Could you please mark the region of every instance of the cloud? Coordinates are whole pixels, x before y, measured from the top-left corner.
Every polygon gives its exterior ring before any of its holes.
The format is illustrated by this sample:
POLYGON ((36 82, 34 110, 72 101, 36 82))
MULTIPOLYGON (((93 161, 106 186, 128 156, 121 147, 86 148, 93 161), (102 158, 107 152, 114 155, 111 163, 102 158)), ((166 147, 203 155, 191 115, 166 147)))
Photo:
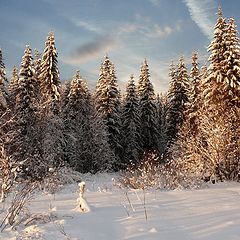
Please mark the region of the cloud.
POLYGON ((136 32, 138 30, 139 26, 136 24, 128 23, 126 24, 122 26, 121 26, 119 30, 120 34, 125 33, 129 33, 136 32))
POLYGON ((149 2, 155 6, 159 6, 161 1, 162 0, 149 0, 149 2))
POLYGON ((169 26, 165 26, 163 27, 158 24, 155 24, 153 30, 150 34, 150 37, 162 37, 167 36, 173 32, 173 29, 169 26))
POLYGON ((204 34, 205 35, 210 39, 212 38, 213 31, 213 27, 215 22, 215 18, 214 18, 216 11, 217 6, 214 0, 184 0, 185 3, 190 13, 192 20, 197 24, 204 34))
POLYGON ((78 19, 78 18, 69 17, 68 20, 70 20, 75 26, 80 27, 88 31, 96 33, 101 33, 102 31, 99 27, 86 21, 78 19))
POLYGON ((158 24, 149 23, 147 24, 138 23, 136 24, 128 23, 120 27, 119 32, 118 30, 119 35, 125 34, 138 33, 142 34, 147 37, 150 38, 160 38, 165 37, 171 34, 174 30, 174 28, 170 26, 166 25, 167 26, 162 26, 158 24))
POLYGON ((67 64, 76 65, 83 63, 85 63, 93 59, 94 59, 102 54, 104 54, 112 49, 117 46, 117 41, 113 38, 109 36, 105 36, 107 37, 102 37, 98 38, 91 42, 78 47, 67 57, 63 59, 63 62, 67 64))

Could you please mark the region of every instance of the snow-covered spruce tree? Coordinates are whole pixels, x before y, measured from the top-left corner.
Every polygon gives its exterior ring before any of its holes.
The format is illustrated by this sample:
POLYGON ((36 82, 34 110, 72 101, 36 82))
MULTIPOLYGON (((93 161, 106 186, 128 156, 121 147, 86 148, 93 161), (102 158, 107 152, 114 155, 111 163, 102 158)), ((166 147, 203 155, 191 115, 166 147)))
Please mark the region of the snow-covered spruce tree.
POLYGON ((14 66, 12 71, 12 75, 8 88, 9 93, 9 97, 8 101, 10 109, 13 110, 14 110, 15 106, 16 98, 16 90, 17 92, 19 78, 18 73, 18 68, 15 66, 14 66))
POLYGON ((109 136, 109 143, 111 147, 115 154, 116 161, 114 167, 113 165, 114 170, 118 170, 118 169, 122 168, 121 159, 122 150, 121 141, 121 132, 120 109, 120 93, 118 87, 114 66, 107 56, 101 66, 100 71, 99 78, 96 89, 95 98, 95 103, 96 109, 98 113, 106 124, 109 136))
POLYGON ((107 107, 108 107, 105 102, 102 101, 102 97, 107 89, 106 86, 107 86, 111 75, 111 71, 112 63, 107 55, 104 60, 101 64, 100 68, 99 77, 96 87, 95 96, 95 103, 97 111, 102 114, 106 112, 107 107))
POLYGON ((67 82, 66 80, 62 86, 62 92, 60 101, 61 105, 61 110, 62 114, 64 112, 67 105, 69 101, 69 95, 71 87, 71 82, 69 79, 67 82))
POLYGON ((123 101, 122 114, 122 137, 123 155, 123 159, 122 163, 126 165, 126 167, 131 163, 136 164, 139 159, 141 145, 140 134, 140 127, 139 106, 138 97, 137 95, 135 83, 133 75, 131 75, 130 79, 127 84, 126 93, 125 97, 123 101))
POLYGON ((18 83, 14 91, 16 97, 15 102, 15 106, 12 110, 12 118, 11 125, 8 131, 5 135, 5 146, 8 157, 14 161, 19 163, 23 162, 21 169, 24 178, 37 179, 40 175, 40 167, 42 163, 41 150, 41 145, 39 140, 38 122, 38 118, 37 111, 38 103, 36 99, 36 92, 35 90, 37 82, 34 76, 34 70, 32 66, 32 55, 30 47, 26 46, 19 73, 19 78, 18 83))
POLYGON ((150 76, 148 64, 146 58, 141 68, 141 72, 140 74, 138 86, 139 104, 140 123, 141 131, 141 139, 142 143, 143 151, 147 151, 158 150, 158 138, 159 136, 157 127, 156 114, 157 116, 155 101, 155 96, 153 86, 150 80, 150 76))
POLYGON ((224 83, 223 90, 225 93, 225 100, 230 107, 235 107, 240 108, 240 46, 238 34, 237 29, 234 18, 230 18, 226 32, 225 41, 226 46, 226 50, 224 53, 224 59, 223 64, 225 67, 224 71, 225 69, 224 83))
POLYGON ((204 83, 205 87, 204 92, 204 97, 205 105, 208 105, 210 107, 216 106, 223 103, 224 96, 222 96, 223 85, 226 84, 225 80, 225 76, 223 76, 225 66, 224 65, 224 54, 226 50, 225 38, 227 29, 227 25, 226 20, 223 15, 221 8, 219 8, 217 21, 215 25, 214 31, 214 35, 213 39, 208 48, 208 51, 211 52, 209 57, 210 65, 208 69, 208 76, 205 78, 204 83))
POLYGON ((73 78, 69 86, 67 83, 64 93, 63 106, 62 112, 63 116, 65 144, 64 158, 66 162, 68 162, 74 169, 80 171, 84 171, 78 166, 82 166, 82 161, 79 157, 82 151, 82 144, 86 144, 84 140, 81 144, 83 136, 84 131, 86 135, 85 127, 89 127, 90 101, 90 100, 85 88, 84 87, 83 81, 78 70, 76 74, 73 78))
POLYGON ((33 66, 35 74, 35 78, 38 82, 38 88, 36 88, 36 92, 38 93, 39 102, 40 101, 42 96, 41 95, 41 90, 40 92, 41 86, 40 78, 41 70, 41 55, 37 49, 35 49, 34 52, 33 66))
POLYGON ((65 160, 76 170, 83 173, 90 172, 94 173, 108 168, 113 155, 108 144, 107 139, 106 128, 101 121, 95 112, 91 99, 90 93, 85 82, 81 78, 79 71, 76 74, 71 82, 69 94, 65 98, 65 104, 62 111, 64 123, 65 149, 65 160))
POLYGON ((207 71, 206 66, 204 66, 199 77, 198 87, 191 87, 190 101, 188 104, 188 108, 185 113, 185 120, 178 131, 177 136, 174 142, 171 146, 170 150, 171 154, 171 160, 167 164, 166 169, 169 168, 166 175, 170 174, 175 180, 174 181, 178 184, 188 187, 195 187, 202 183, 201 182, 207 178, 206 165, 207 159, 204 155, 205 149, 204 147, 205 137, 200 125, 205 116, 202 105, 203 101, 202 96, 202 84, 206 76, 207 71), (192 94, 196 93, 197 90, 199 94, 195 94, 197 99, 193 99, 192 94), (193 105, 191 105, 191 101, 194 101, 193 105), (194 121, 192 121, 194 117, 194 121))
POLYGON ((33 68, 34 66, 36 76, 39 77, 39 76, 41 72, 41 53, 36 49, 35 48, 34 53, 33 68))
POLYGON ((177 136, 177 134, 183 123, 185 119, 185 115, 187 107, 187 104, 189 100, 189 80, 186 66, 185 65, 183 57, 181 57, 178 64, 177 68, 177 70, 173 64, 172 63, 170 70, 170 78, 171 76, 170 88, 168 94, 169 107, 167 115, 167 122, 166 133, 168 137, 168 146, 170 146, 175 140, 177 136))
POLYGON ((57 55, 58 57, 57 51, 55 46, 55 42, 54 33, 50 32, 45 43, 45 48, 42 55, 41 63, 41 67, 40 74, 39 78, 41 82, 41 93, 42 91, 44 101, 52 105, 52 110, 57 112, 58 110, 58 102, 60 95, 60 82, 57 55))
POLYGON ((98 114, 94 108, 93 106, 92 109, 92 113, 90 119, 90 129, 89 140, 91 152, 90 151, 91 158, 92 160, 91 165, 86 165, 89 169, 84 171, 92 171, 90 172, 95 173, 98 171, 107 171, 112 169, 116 166, 115 159, 115 155, 109 143, 108 132, 107 128, 103 120, 98 114))
POLYGON ((169 107, 168 103, 168 99, 166 95, 160 95, 158 94, 156 99, 157 117, 157 124, 159 135, 158 144, 158 148, 160 155, 160 160, 164 160, 164 155, 166 151, 167 146, 167 142, 166 127, 167 121, 166 123, 167 117, 168 107, 169 107))
POLYGON ((166 163, 162 165, 159 172, 166 177, 160 181, 165 182, 167 189, 168 187, 173 188, 179 187, 188 188, 194 188, 199 187, 206 178, 206 173, 205 162, 206 158, 203 153, 205 151, 203 141, 204 143, 204 136, 199 125, 202 120, 204 115, 201 104, 202 103, 201 96, 201 90, 198 97, 198 109, 196 109, 196 118, 194 123, 197 130, 193 128, 191 119, 192 117, 191 115, 192 111, 190 103, 186 103, 187 107, 184 113, 184 120, 181 125, 178 129, 176 136, 174 140, 171 144, 169 148, 167 153, 170 158, 166 158, 166 163))
MULTIPOLYGON (((36 98, 36 88, 37 82, 34 76, 35 73, 32 64, 32 52, 30 47, 26 45, 26 48, 24 52, 24 55, 22 59, 21 66, 19 73, 18 85, 16 88, 16 101, 17 101, 15 110, 17 111, 24 112, 24 109, 26 109, 25 113, 26 112, 33 112, 34 110, 36 98)), ((13 81, 17 84, 16 82, 18 77, 16 76, 14 71, 13 81)))
POLYGON ((41 85, 41 106, 40 110, 41 120, 40 126, 42 130, 42 136, 43 158, 47 166, 52 167, 60 166, 62 162, 63 156, 63 148, 64 140, 62 131, 63 126, 62 121, 59 115, 60 101, 60 82, 57 57, 57 51, 55 45, 54 33, 50 32, 45 43, 45 48, 42 55, 41 66, 41 71, 39 76, 39 80, 41 85))
POLYGON ((199 124, 199 120, 198 116, 200 107, 201 107, 200 94, 200 73, 198 59, 198 55, 196 52, 192 54, 192 65, 190 73, 190 88, 189 103, 187 115, 188 115, 189 126, 191 129, 192 134, 197 133, 199 124))
POLYGON ((186 182, 189 180, 194 181, 194 175, 196 179, 200 179, 202 175, 203 166, 201 160, 201 154, 199 149, 199 145, 201 142, 202 135, 199 127, 201 111, 201 107, 202 101, 201 101, 200 78, 200 74, 197 53, 193 53, 192 58, 192 66, 190 76, 189 101, 185 103, 186 105, 183 113, 184 115, 184 120, 179 128, 177 133, 177 137, 171 147, 171 158, 178 161, 178 171, 183 173, 185 175, 185 179, 182 180, 186 182))
POLYGON ((240 77, 239 64, 239 41, 237 35, 236 27, 232 18, 227 23, 220 10, 217 21, 215 26, 214 37, 208 49, 211 53, 209 59, 210 63, 205 80, 203 84, 204 90, 203 94, 204 104, 204 114, 201 121, 201 129, 204 134, 205 146, 204 150, 206 169, 209 173, 209 175, 221 180, 240 180, 239 172, 240 168, 239 161, 240 151, 239 104, 239 81, 240 77))
POLYGON ((3 61, 2 51, 0 48, 0 114, 1 114, 6 110, 7 106, 8 94, 6 86, 7 82, 5 67, 5 65, 3 61))

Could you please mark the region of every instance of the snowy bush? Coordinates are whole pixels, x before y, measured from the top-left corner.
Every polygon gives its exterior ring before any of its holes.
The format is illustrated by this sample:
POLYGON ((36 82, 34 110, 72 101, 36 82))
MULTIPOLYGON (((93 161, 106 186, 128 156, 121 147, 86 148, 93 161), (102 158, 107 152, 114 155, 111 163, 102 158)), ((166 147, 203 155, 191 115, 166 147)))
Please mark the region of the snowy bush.
MULTIPOLYGON (((122 172, 122 176, 116 181, 116 185, 120 187, 127 187, 135 189, 148 189, 152 188, 157 189, 189 189, 198 188, 202 185, 203 181, 201 175, 197 176, 195 171, 191 171, 190 162, 186 163, 186 161, 176 160, 167 160, 166 162, 159 164, 159 157, 157 153, 153 151, 154 152, 148 152, 144 154, 143 161, 137 166, 133 163, 126 171, 122 172)), ((194 163, 191 164, 194 166, 194 163)))
POLYGON ((157 165, 158 160, 158 156, 156 152, 146 152, 143 157, 143 160, 139 162, 141 163, 139 165, 132 163, 126 170, 122 172, 122 176, 118 179, 118 183, 123 186, 128 187, 135 189, 157 188, 159 183, 158 164, 157 165))

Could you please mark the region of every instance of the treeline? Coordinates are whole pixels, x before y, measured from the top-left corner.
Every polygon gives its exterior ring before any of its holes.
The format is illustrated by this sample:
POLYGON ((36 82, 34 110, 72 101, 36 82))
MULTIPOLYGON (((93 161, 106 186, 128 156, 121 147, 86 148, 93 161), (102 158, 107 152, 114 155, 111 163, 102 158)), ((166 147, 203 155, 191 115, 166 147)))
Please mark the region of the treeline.
POLYGON ((125 169, 131 164, 137 165, 143 160, 143 154, 155 152, 159 157, 158 164, 167 164, 171 161, 180 162, 178 166, 199 175, 221 179, 239 180, 240 136, 239 117, 240 95, 240 52, 238 35, 233 17, 227 20, 219 9, 217 22, 215 26, 213 39, 208 49, 210 53, 209 66, 204 66, 200 69, 197 52, 192 54, 192 66, 189 73, 182 56, 177 64, 172 63, 170 67, 170 88, 166 95, 155 95, 153 86, 150 80, 149 66, 146 59, 142 64, 139 78, 136 85, 134 77, 130 76, 125 93, 121 95, 119 89, 114 65, 107 55, 100 66, 99 77, 95 90, 92 94, 78 70, 72 80, 63 84, 60 81, 54 35, 52 32, 48 35, 43 53, 35 52, 33 59, 31 47, 27 46, 24 53, 19 71, 15 66, 9 83, 6 78, 4 62, 0 51, 0 87, 1 141, 2 157, 7 158, 11 161, 21 163, 19 172, 26 178, 41 179, 52 169, 67 165, 80 172, 116 171, 125 169))

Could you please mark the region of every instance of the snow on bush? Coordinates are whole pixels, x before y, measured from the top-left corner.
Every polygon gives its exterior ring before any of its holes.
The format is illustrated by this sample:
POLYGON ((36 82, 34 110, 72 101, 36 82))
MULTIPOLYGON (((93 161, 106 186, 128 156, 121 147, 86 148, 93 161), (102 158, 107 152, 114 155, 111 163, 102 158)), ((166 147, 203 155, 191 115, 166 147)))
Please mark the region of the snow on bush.
POLYGON ((191 170, 190 164, 185 161, 177 160, 169 160, 163 163, 159 163, 159 157, 156 151, 151 152, 144 153, 143 159, 138 165, 132 164, 127 170, 122 172, 120 177, 117 179, 115 184, 121 188, 126 187, 134 189, 191 189, 198 188, 203 185, 203 181, 200 176, 196 176, 195 172, 191 170))

